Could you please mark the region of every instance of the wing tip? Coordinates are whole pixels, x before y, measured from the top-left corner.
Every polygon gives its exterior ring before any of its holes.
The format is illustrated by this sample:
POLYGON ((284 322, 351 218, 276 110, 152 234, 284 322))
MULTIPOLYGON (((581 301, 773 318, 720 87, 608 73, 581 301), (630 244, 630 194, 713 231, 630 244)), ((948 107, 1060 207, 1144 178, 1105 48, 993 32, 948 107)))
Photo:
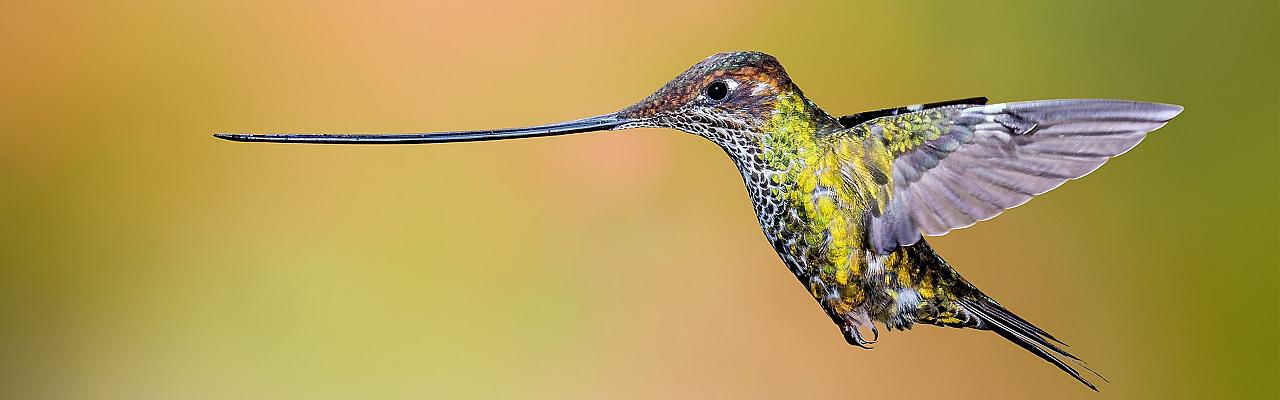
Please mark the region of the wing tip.
POLYGON ((1151 112, 1162 122, 1167 122, 1182 113, 1185 109, 1183 106, 1175 104, 1148 102, 1138 102, 1141 104, 1152 107, 1151 112))

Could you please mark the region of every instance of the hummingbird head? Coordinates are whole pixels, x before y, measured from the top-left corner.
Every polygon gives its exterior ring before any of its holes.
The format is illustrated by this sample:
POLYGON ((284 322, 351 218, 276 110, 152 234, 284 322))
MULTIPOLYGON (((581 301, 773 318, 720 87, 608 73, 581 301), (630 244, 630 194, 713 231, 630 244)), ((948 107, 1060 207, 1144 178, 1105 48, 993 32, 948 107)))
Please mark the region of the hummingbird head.
POLYGON ((565 122, 520 128, 470 131, 400 134, 215 134, 219 138, 236 141, 298 143, 381 144, 461 142, 559 135, 573 133, 646 127, 661 127, 675 129, 707 138, 734 154, 733 149, 741 149, 772 129, 793 129, 797 124, 816 129, 838 126, 838 122, 807 100, 792 81, 776 58, 760 52, 739 51, 715 54, 696 64, 667 83, 660 89, 640 102, 617 112, 565 122), (780 112, 790 116, 785 122, 778 123, 780 112))
POLYGON ((646 99, 617 113, 617 117, 629 121, 613 129, 637 127, 666 127, 705 137, 720 146, 736 161, 741 161, 760 153, 768 140, 765 135, 787 136, 818 133, 842 128, 837 121, 807 99, 793 82, 777 59, 765 53, 747 51, 716 53, 689 68, 646 99))
POLYGON ((616 129, 636 127, 666 127, 705 137, 722 146, 758 132, 774 113, 780 99, 787 95, 801 101, 804 97, 792 82, 782 66, 774 57, 760 52, 741 51, 715 54, 699 62, 670 81, 652 95, 640 102, 619 112, 619 116, 630 121, 616 129))

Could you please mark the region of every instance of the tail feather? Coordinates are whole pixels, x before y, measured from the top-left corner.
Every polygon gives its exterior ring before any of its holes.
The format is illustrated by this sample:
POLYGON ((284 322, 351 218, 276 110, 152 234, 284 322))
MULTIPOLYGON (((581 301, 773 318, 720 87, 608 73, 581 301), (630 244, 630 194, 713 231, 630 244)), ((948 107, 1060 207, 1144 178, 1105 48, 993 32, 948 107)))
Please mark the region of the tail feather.
POLYGON ((1049 362, 1070 375, 1091 389, 1097 391, 1097 387, 1086 379, 1074 368, 1058 356, 1072 360, 1075 365, 1088 371, 1106 381, 1101 375, 1084 365, 1081 359, 1067 352, 1050 341, 1066 346, 1067 345, 989 299, 962 299, 957 300, 966 311, 978 320, 975 328, 991 330, 1013 343, 1049 362))

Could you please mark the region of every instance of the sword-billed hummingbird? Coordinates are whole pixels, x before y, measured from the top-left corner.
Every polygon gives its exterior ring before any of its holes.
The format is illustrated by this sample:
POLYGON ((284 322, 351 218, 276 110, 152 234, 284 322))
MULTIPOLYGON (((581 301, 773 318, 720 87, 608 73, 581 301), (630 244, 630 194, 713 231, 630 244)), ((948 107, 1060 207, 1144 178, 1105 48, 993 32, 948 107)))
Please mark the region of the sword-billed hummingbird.
POLYGON ((1119 100, 1074 99, 987 104, 983 97, 866 112, 836 118, 808 100, 774 57, 758 52, 728 52, 711 56, 688 69, 643 101, 617 112, 567 122, 522 128, 413 134, 216 134, 221 139, 251 142, 358 144, 396 144, 480 141, 647 127, 670 128, 705 137, 723 149, 740 171, 764 234, 787 266, 840 329, 847 343, 864 348, 877 340, 877 322, 890 329, 908 329, 917 323, 992 331, 1049 362, 1096 390, 1070 363, 1083 367, 1079 359, 1060 348, 1062 342, 1006 309, 965 280, 924 241, 921 234, 935 236, 991 218, 1065 182, 1090 173, 1112 157, 1124 153, 1182 111, 1181 106, 1119 100))

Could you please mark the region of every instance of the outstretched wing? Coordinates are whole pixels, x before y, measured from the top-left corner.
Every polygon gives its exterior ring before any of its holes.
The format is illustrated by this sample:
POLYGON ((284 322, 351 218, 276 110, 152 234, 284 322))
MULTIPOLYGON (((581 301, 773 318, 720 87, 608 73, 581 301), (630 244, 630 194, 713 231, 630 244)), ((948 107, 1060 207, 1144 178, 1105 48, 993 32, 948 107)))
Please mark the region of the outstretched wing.
POLYGON ((872 208, 868 228, 869 246, 882 253, 917 242, 923 234, 935 236, 991 218, 1069 180, 1081 177, 1096 169, 1110 158, 1124 153, 1183 110, 1181 106, 1118 100, 1079 99, 1005 103, 982 106, 950 105, 872 119, 850 128, 850 133, 867 141, 880 141, 891 158, 891 175, 881 190, 889 194, 887 201, 872 208))

